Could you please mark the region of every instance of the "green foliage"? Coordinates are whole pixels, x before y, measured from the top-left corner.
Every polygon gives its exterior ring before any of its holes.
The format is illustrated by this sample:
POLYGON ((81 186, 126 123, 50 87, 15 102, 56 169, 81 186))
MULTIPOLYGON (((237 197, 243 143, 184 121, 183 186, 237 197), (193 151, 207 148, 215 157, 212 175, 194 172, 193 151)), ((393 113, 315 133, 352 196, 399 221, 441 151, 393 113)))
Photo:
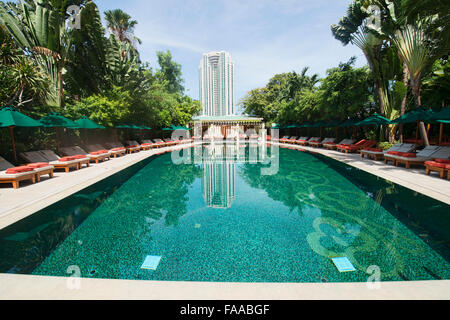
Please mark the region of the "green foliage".
POLYGON ((68 115, 74 119, 78 119, 82 116, 86 116, 98 123, 108 127, 112 127, 124 122, 130 118, 133 100, 129 92, 120 87, 116 87, 114 86, 112 90, 108 91, 103 94, 96 94, 92 95, 72 104, 67 104, 68 115))
POLYGON ((172 60, 172 56, 170 51, 164 52, 158 51, 157 53, 158 61, 160 68, 156 75, 160 82, 166 83, 167 90, 171 93, 176 93, 183 94, 184 90, 183 84, 184 80, 181 78, 182 74, 181 69, 181 65, 172 60))
POLYGON ((340 64, 337 68, 328 69, 326 78, 320 80, 320 86, 317 86, 318 80, 316 74, 311 77, 306 76, 307 67, 300 75, 294 72, 275 75, 264 88, 255 89, 249 92, 241 103, 246 113, 262 117, 268 123, 290 124, 294 122, 325 120, 342 120, 359 115, 368 115, 373 109, 372 79, 369 71, 366 67, 360 68, 353 68, 354 57, 349 62, 340 64))

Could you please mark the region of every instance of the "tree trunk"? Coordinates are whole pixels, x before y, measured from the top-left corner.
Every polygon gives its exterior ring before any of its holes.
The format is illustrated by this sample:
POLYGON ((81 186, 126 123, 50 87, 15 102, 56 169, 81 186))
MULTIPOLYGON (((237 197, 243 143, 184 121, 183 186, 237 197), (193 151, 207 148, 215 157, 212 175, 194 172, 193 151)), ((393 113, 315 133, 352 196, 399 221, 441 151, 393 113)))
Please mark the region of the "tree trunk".
MULTIPOLYGON (((402 116, 405 114, 406 110, 406 106, 407 102, 408 94, 407 90, 409 85, 409 70, 405 62, 403 62, 403 84, 405 85, 406 89, 405 95, 402 101, 401 106, 401 110, 400 115, 402 116)), ((403 124, 400 124, 399 126, 400 142, 403 143, 403 138, 404 140, 403 133, 403 124)))
MULTIPOLYGON (((411 79, 412 88, 415 98, 417 107, 422 107, 421 103, 420 82, 420 75, 419 77, 415 79, 411 79)), ((427 133, 424 122, 420 120, 419 124, 419 128, 423 142, 425 146, 429 146, 430 145, 427 133)))

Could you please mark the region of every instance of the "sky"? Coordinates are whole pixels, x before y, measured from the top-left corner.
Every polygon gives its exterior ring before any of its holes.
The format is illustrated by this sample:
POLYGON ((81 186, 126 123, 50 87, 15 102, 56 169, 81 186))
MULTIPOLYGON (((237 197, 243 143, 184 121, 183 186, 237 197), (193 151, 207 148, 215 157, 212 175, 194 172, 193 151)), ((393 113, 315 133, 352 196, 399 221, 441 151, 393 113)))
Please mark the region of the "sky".
POLYGON ((360 49, 352 45, 344 46, 332 36, 330 26, 337 23, 345 14, 350 0, 125 0, 95 0, 104 18, 103 11, 113 9, 122 9, 139 22, 135 30, 135 35, 143 41, 138 47, 143 61, 149 62, 154 69, 158 68, 156 52, 170 50, 175 61, 181 64, 186 94, 195 99, 199 99, 199 75, 198 68, 203 53, 214 51, 228 51, 235 63, 235 84, 236 106, 249 90, 265 86, 272 76, 279 73, 295 71, 299 72, 305 67, 309 67, 308 75, 317 74, 321 77, 325 76, 327 69, 338 66, 339 62, 347 62, 352 55, 357 57, 356 67, 366 65, 366 61, 360 49))

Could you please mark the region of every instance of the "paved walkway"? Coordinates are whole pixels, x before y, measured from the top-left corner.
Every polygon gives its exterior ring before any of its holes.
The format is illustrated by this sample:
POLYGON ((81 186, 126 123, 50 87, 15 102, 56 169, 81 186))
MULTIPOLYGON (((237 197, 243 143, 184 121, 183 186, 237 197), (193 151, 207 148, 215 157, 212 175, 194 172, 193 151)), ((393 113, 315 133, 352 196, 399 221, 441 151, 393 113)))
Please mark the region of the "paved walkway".
POLYGON ((39 299, 58 300, 152 300, 316 300, 320 299, 335 300, 421 300, 450 300, 450 281, 443 280, 435 281, 381 282, 379 288, 369 288, 367 283, 223 283, 143 281, 125 280, 81 279, 0 274, 0 299, 18 299, 35 300, 39 299))

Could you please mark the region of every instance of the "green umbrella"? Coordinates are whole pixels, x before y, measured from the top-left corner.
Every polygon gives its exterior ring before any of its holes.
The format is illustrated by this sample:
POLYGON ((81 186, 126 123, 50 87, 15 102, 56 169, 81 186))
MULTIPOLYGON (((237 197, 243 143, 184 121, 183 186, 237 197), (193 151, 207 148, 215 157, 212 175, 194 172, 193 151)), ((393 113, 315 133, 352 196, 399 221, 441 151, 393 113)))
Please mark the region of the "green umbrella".
POLYGON ((324 127, 328 127, 327 128, 331 127, 335 127, 340 126, 338 125, 342 122, 341 121, 335 120, 333 121, 332 121, 325 123, 324 127))
POLYGON ((435 113, 435 112, 430 109, 426 109, 422 107, 413 110, 396 119, 390 122, 393 124, 397 124, 412 123, 419 121, 426 121, 436 114, 435 113))
POLYGON ((78 120, 74 122, 78 125, 79 130, 80 129, 84 129, 84 137, 85 145, 87 140, 87 135, 86 130, 102 129, 106 129, 105 127, 96 123, 87 117, 85 115, 78 120))
POLYGON ((83 117, 76 121, 75 122, 78 126, 79 129, 105 129, 105 127, 96 123, 88 118, 88 117, 83 116, 83 117))
POLYGON ((450 123, 450 107, 446 107, 441 110, 442 111, 437 112, 430 116, 427 122, 435 122, 440 123, 440 125, 439 144, 441 144, 443 135, 444 125, 450 123))
POLYGON ((139 129, 144 130, 151 130, 151 128, 144 125, 139 127, 141 128, 139 129))
POLYGON ((277 124, 271 128, 273 129, 277 129, 277 130, 281 129, 281 126, 278 124, 277 124))
POLYGON ((327 125, 324 121, 320 121, 318 122, 317 122, 311 125, 310 127, 314 128, 318 128, 325 127, 327 125))
POLYGON ((340 124, 339 127, 349 127, 357 125, 355 124, 361 121, 360 120, 354 119, 348 119, 348 120, 340 124))
POLYGON ((365 126, 374 125, 378 126, 380 125, 391 124, 391 121, 388 119, 376 113, 373 114, 373 115, 359 122, 355 123, 356 126, 365 126))
POLYGON ((55 128, 60 127, 76 129, 78 128, 78 124, 71 120, 63 116, 59 113, 53 112, 39 120, 42 125, 47 128, 55 128))
MULTIPOLYGON (((446 121, 450 121, 450 107, 445 107, 447 108, 443 108, 441 111, 433 113, 427 120, 430 121, 434 121, 439 122, 446 121)), ((449 123, 447 122, 443 122, 444 123, 449 123)))
POLYGON ((128 125, 118 125, 120 126, 116 126, 115 128, 122 129, 128 129, 132 128, 128 125))
POLYGON ((41 118, 40 121, 44 127, 49 128, 53 128, 55 129, 57 149, 59 152, 59 141, 60 141, 58 132, 58 128, 66 128, 75 129, 79 128, 78 124, 71 120, 63 116, 59 113, 55 112, 51 113, 45 117, 41 118))
POLYGON ((9 106, 1 109, 0 112, 0 127, 4 128, 8 127, 10 132, 11 139, 15 161, 17 162, 17 157, 14 138, 13 127, 42 127, 41 123, 21 113, 14 108, 9 106))
POLYGON ((305 122, 300 125, 300 128, 308 128, 312 127, 313 123, 308 121, 305 122))

